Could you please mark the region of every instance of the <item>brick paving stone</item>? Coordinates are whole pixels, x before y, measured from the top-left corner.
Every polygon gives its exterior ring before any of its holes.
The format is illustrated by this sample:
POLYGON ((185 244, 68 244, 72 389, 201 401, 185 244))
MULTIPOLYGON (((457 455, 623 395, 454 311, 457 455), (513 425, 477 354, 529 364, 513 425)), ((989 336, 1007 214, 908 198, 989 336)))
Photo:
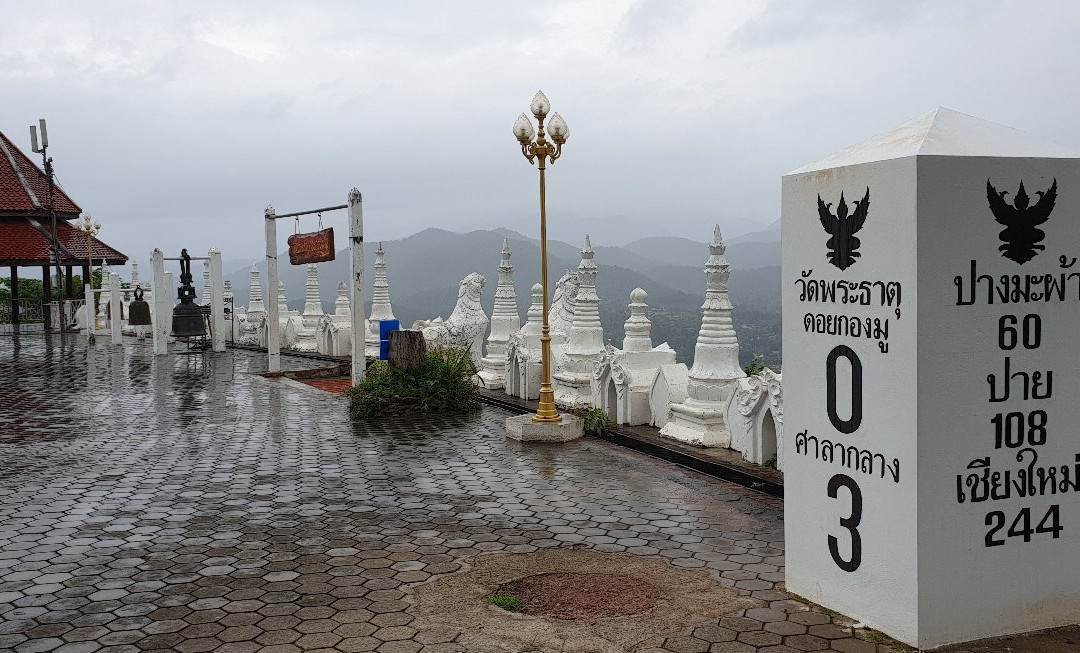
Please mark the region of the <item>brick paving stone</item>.
POLYGON ((790 636, 784 639, 784 644, 801 651, 819 651, 831 648, 830 641, 811 635, 806 634, 790 636))
MULTIPOLYGON (((505 438, 505 412, 490 407, 466 416, 417 415, 356 424, 347 419, 347 399, 261 378, 266 355, 246 351, 154 357, 147 343, 89 346, 78 336, 0 337, 0 430, 0 650, 123 653, 146 651, 241 653, 363 652, 494 653, 505 649, 461 639, 459 630, 419 622, 409 596, 416 584, 459 571, 471 556, 500 551, 523 553, 561 546, 658 557, 677 567, 699 568, 759 605, 674 634, 650 652, 783 653, 830 649, 843 653, 882 653, 888 649, 853 637, 845 624, 784 593, 782 506, 729 484, 589 438, 556 447, 526 447, 505 438)), ((286 370, 330 364, 282 356, 286 370)))
POLYGON ((856 639, 845 639, 831 642, 831 649, 842 653, 877 653, 878 648, 875 643, 856 639))
POLYGON ((664 649, 676 653, 704 653, 709 650, 710 644, 704 640, 689 636, 682 636, 665 639, 663 646, 664 649))

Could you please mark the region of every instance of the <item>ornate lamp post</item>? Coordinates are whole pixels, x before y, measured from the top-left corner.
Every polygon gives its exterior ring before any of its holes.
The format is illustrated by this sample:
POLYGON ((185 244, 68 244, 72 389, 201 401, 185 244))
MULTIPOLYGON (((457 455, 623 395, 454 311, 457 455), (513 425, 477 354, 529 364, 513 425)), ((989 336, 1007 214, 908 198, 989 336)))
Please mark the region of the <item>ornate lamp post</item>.
POLYGON ((93 220, 90 215, 83 213, 81 224, 76 222, 75 227, 86 234, 87 240, 88 272, 87 277, 84 281, 84 288, 88 288, 90 292, 84 292, 86 303, 87 327, 89 331, 89 338, 92 342, 94 338, 94 332, 97 327, 97 313, 94 306, 93 281, 92 277, 93 265, 93 258, 92 251, 93 239, 101 230, 100 222, 93 220))
POLYGON ((531 121, 523 112, 513 125, 513 132, 521 146, 522 154, 533 164, 538 166, 540 177, 540 203, 543 299, 542 346, 542 379, 537 414, 532 418, 535 422, 558 423, 562 420, 556 409, 551 381, 550 358, 549 297, 546 231, 546 200, 545 173, 548 162, 553 164, 561 155, 562 146, 568 139, 568 125, 557 112, 552 115, 547 127, 551 142, 545 138, 544 120, 550 111, 550 103, 542 92, 538 90, 530 105, 530 110, 537 120, 538 128, 535 132, 531 121))

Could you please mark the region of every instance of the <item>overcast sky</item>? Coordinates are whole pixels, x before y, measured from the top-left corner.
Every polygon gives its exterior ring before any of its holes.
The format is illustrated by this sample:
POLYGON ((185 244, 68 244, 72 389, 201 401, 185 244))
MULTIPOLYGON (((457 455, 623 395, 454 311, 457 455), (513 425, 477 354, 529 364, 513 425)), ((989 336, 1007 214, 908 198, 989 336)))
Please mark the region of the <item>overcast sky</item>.
MULTIPOLYGON (((261 214, 268 203, 282 213, 344 202, 352 185, 364 193, 367 241, 396 238, 433 226, 457 231, 505 226, 538 236, 538 179, 511 136, 511 125, 540 87, 570 125, 570 141, 549 175, 549 216, 554 236, 577 242, 586 230, 608 245, 658 233, 707 240, 716 221, 729 237, 760 228, 779 218, 780 176, 801 165, 943 105, 1079 149, 1078 88, 1080 2, 749 1, 605 0, 598 2, 269 2, 3 2, 0 23, 0 129, 28 152, 28 126, 45 116, 59 180, 77 202, 104 224, 102 239, 142 262, 153 247, 199 251, 218 245, 227 259, 257 258, 264 249, 261 214)), ((344 214, 324 220, 343 229, 344 214)), ((294 225, 281 223, 282 242, 294 225)))

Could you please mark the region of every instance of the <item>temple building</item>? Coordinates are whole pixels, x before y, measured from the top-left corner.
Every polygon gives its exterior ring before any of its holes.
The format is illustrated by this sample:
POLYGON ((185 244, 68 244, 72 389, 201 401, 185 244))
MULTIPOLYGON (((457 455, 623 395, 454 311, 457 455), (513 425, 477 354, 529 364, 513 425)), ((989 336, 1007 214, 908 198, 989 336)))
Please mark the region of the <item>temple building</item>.
POLYGON ((62 272, 64 298, 79 301, 83 297, 82 288, 75 288, 73 282, 73 268, 81 268, 83 281, 90 277, 91 264, 121 266, 127 263, 128 257, 68 223, 80 217, 81 209, 60 187, 54 185, 52 194, 55 213, 55 238, 59 261, 54 259, 54 228, 50 210, 50 185, 46 174, 4 134, 0 132, 0 268, 9 267, 10 307, 0 305, 0 322, 10 321, 13 326, 25 321, 45 321, 46 328, 50 328, 50 313, 37 303, 19 297, 19 268, 35 268, 40 271, 44 299, 52 298, 57 266, 62 272))

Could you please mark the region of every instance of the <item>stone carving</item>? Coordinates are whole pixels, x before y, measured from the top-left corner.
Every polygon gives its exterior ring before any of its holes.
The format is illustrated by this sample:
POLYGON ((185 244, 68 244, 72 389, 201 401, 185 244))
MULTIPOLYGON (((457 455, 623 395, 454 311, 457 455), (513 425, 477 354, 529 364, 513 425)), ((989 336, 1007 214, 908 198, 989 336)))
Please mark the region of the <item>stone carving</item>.
POLYGON ((732 435, 731 447, 741 452, 746 460, 763 465, 775 456, 774 463, 777 469, 782 469, 783 457, 783 409, 782 376, 765 367, 761 373, 739 380, 732 405, 735 410, 729 412, 729 425, 732 435))
POLYGON ((573 305, 573 316, 565 349, 560 348, 557 356, 553 347, 554 371, 552 375, 556 405, 569 409, 592 407, 592 380, 594 368, 604 348, 603 333, 598 310, 599 299, 595 286, 597 270, 589 237, 587 234, 581 251, 582 257, 577 272, 578 289, 573 305))
POLYGON ((527 313, 527 323, 519 330, 510 336, 507 347, 507 366, 505 380, 505 393, 524 399, 538 400, 542 376, 541 346, 543 301, 543 291, 541 283, 536 283, 531 290, 531 304, 527 313))
POLYGON ((369 357, 377 358, 379 354, 380 342, 380 324, 382 320, 395 320, 390 298, 386 270, 385 255, 381 241, 375 254, 373 290, 371 312, 367 322, 367 329, 365 339, 365 354, 369 357))
POLYGON ((653 349, 651 339, 651 323, 648 318, 647 292, 637 287, 630 293, 629 318, 624 324, 625 336, 621 350, 608 345, 595 366, 592 385, 593 405, 602 409, 607 416, 618 423, 632 425, 648 424, 652 422, 652 411, 650 403, 650 394, 661 367, 675 363, 675 352, 665 343, 653 349))
POLYGON ((710 254, 704 269, 707 284, 702 323, 695 348, 694 364, 688 375, 687 400, 671 406, 671 419, 662 429, 660 434, 686 442, 706 446, 731 446, 731 436, 725 420, 728 402, 732 399, 738 379, 746 377, 738 362, 739 344, 731 320, 732 305, 728 295, 728 283, 730 267, 724 255, 725 247, 718 224, 714 229, 713 238, 709 246, 710 254))
POLYGON ((498 271, 498 284, 496 288, 493 311, 491 318, 486 355, 481 361, 480 380, 486 389, 505 388, 505 377, 507 365, 507 353, 510 337, 521 327, 515 290, 512 277, 514 269, 510 262, 511 253, 508 244, 508 240, 504 239, 498 271))
POLYGON ((486 280, 481 274, 473 272, 460 281, 457 304, 448 320, 417 321, 412 325, 413 330, 421 330, 429 347, 469 347, 474 365, 479 369, 484 336, 489 321, 481 306, 480 299, 482 290, 486 280))
POLYGON ((558 334, 558 341, 564 342, 568 337, 573 321, 577 295, 579 288, 579 282, 577 272, 567 270, 557 282, 556 287, 549 311, 549 327, 554 343, 558 334))

